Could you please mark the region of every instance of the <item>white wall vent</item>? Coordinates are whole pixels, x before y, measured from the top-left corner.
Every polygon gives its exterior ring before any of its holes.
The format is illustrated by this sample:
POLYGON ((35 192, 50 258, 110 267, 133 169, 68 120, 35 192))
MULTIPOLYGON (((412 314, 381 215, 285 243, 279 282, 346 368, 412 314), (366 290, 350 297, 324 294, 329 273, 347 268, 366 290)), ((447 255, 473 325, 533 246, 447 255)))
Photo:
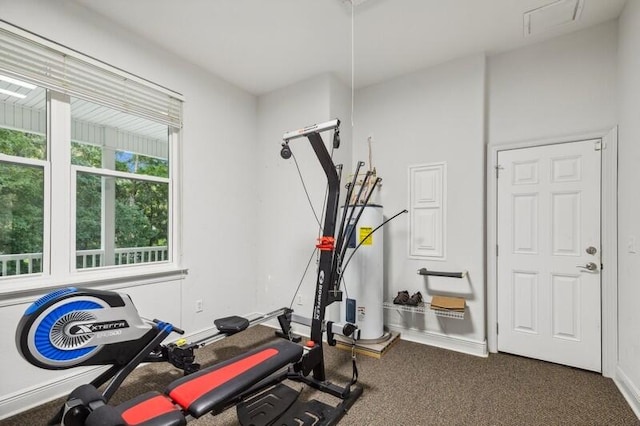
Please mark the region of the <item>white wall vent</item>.
POLYGON ((558 0, 544 6, 528 11, 524 13, 524 35, 529 36, 541 33, 555 27, 577 21, 580 17, 584 6, 584 0, 558 0))

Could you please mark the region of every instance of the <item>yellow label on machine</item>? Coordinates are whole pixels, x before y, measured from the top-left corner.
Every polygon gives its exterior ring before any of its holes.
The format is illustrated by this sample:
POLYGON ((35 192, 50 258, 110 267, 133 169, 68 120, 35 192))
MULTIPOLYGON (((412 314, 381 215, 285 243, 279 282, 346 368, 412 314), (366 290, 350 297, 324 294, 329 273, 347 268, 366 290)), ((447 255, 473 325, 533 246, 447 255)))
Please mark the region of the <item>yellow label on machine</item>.
POLYGON ((360 227, 359 232, 359 239, 362 245, 372 245, 372 235, 368 235, 372 232, 372 227, 360 227))

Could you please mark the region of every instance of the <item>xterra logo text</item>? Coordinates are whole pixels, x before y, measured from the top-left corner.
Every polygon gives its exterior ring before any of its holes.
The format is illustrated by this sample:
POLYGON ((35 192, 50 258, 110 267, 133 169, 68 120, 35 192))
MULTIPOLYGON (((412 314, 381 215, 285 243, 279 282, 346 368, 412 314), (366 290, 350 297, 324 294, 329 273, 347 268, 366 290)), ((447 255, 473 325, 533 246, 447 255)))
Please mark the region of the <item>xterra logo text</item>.
POLYGON ((87 334, 120 329, 129 327, 128 323, 124 320, 118 320, 114 321, 80 324, 72 326, 69 330, 69 333, 74 336, 79 335, 85 335, 87 334))

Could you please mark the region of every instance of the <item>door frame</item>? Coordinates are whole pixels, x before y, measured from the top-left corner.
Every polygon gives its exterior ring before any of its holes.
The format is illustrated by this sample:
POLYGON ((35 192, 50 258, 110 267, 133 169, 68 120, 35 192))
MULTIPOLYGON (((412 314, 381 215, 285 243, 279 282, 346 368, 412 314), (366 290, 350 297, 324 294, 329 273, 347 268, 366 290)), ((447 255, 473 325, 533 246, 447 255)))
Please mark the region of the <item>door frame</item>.
POLYGON ((486 219, 487 245, 486 249, 487 257, 487 340, 489 353, 498 353, 498 343, 497 320, 498 316, 497 289, 497 258, 496 254, 497 240, 497 183, 496 170, 498 153, 502 151, 581 141, 591 139, 602 139, 601 167, 601 261, 604 266, 601 272, 601 348, 602 376, 615 378, 618 354, 617 336, 618 332, 617 319, 618 304, 617 299, 617 274, 618 270, 617 255, 617 130, 615 127, 607 130, 561 137, 519 142, 488 146, 486 177, 487 187, 487 214, 486 219))

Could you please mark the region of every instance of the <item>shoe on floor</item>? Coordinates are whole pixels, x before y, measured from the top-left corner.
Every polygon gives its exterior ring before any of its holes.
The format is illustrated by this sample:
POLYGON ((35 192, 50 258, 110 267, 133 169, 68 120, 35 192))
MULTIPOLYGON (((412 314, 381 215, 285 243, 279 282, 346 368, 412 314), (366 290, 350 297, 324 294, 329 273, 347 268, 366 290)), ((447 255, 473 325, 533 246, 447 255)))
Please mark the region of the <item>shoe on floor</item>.
POLYGON ((404 290, 405 291, 400 291, 394 299, 393 302, 394 304, 405 305, 406 305, 410 298, 409 293, 408 291, 404 290))

